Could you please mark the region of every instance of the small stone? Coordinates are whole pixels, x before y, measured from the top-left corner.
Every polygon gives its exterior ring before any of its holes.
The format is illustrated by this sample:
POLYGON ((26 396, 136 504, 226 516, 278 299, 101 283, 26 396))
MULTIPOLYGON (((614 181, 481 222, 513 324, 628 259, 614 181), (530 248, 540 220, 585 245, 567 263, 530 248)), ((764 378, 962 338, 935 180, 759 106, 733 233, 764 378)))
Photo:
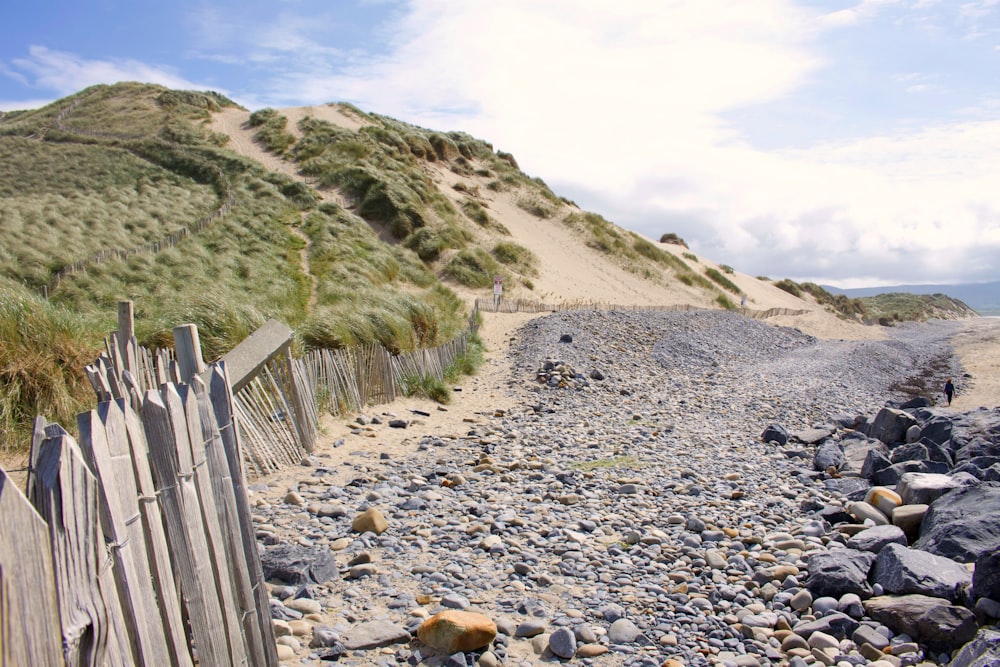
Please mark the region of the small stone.
POLYGON ((423 642, 445 653, 468 652, 488 646, 497 636, 497 625, 485 615, 466 611, 448 610, 439 613, 424 621, 418 629, 418 638, 423 642))
POLYGON ((549 638, 549 648, 556 656, 567 659, 572 658, 576 652, 577 648, 576 638, 572 631, 568 628, 563 627, 555 630, 549 638))
POLYGON ((379 535, 388 529, 388 524, 382 512, 375 508, 371 508, 356 516, 352 524, 352 530, 359 533, 372 532, 379 535))
POLYGON ((609 652, 609 647, 595 643, 590 643, 588 644, 584 644, 579 647, 576 652, 576 656, 580 658, 587 658, 599 656, 609 652))

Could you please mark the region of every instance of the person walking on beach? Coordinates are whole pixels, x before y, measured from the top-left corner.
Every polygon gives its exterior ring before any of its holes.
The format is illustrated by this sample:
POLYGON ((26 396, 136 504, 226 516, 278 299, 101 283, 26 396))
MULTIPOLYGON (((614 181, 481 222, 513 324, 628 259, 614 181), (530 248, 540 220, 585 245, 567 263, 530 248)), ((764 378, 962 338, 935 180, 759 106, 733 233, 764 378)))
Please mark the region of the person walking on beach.
POLYGON ((951 378, 948 378, 944 386, 944 393, 947 399, 947 405, 950 406, 952 402, 955 390, 955 388, 951 378))

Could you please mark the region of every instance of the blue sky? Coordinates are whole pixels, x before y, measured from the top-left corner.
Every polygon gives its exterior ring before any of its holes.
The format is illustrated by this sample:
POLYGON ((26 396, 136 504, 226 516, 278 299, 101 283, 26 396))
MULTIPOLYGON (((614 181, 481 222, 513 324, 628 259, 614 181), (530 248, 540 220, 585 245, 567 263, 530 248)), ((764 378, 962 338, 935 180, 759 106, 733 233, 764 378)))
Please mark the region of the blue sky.
POLYGON ((218 90, 251 109, 343 102, 437 130, 463 130, 514 154, 522 168, 583 207, 657 240, 666 231, 680 234, 694 251, 753 275, 788 277, 847 287, 880 284, 1000 281, 1000 0, 455 0, 87 1, 0 2, 0 110, 34 108, 98 82, 147 81, 178 88, 218 90))

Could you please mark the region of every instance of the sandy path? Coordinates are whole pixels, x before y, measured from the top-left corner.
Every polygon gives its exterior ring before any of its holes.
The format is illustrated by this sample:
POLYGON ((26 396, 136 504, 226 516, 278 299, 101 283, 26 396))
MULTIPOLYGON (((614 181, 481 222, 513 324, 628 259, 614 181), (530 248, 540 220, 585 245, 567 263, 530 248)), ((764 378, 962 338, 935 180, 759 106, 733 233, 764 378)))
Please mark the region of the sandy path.
POLYGON ((965 329, 953 339, 956 353, 966 373, 972 376, 971 379, 955 378, 956 393, 952 408, 961 412, 981 407, 993 408, 1000 405, 1000 318, 989 317, 965 321, 965 329))

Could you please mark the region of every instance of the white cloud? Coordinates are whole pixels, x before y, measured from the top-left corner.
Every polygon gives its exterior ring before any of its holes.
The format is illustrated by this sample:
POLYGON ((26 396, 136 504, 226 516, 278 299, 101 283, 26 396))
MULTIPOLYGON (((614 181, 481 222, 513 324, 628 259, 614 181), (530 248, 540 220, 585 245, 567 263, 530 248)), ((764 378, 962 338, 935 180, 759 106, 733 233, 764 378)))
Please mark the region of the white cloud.
POLYGON ((111 84, 123 81, 138 81, 158 84, 173 88, 188 89, 204 87, 177 74, 173 68, 146 64, 132 59, 88 60, 74 54, 50 49, 43 46, 30 46, 28 57, 11 60, 12 69, 18 72, 23 80, 31 81, 32 88, 52 91, 61 96, 72 94, 86 87, 97 84, 111 84))

